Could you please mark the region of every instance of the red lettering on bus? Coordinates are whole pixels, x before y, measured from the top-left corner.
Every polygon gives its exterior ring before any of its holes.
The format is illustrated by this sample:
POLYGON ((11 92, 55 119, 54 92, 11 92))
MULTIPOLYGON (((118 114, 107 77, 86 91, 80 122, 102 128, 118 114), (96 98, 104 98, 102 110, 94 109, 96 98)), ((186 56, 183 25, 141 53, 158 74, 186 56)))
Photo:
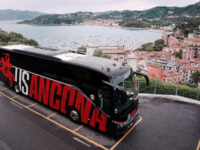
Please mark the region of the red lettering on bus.
POLYGON ((32 75, 31 78, 30 88, 29 93, 29 97, 31 97, 32 98, 34 94, 34 99, 37 100, 37 92, 38 88, 37 83, 38 79, 37 81, 37 75, 32 75))
POLYGON ((89 117, 90 112, 92 104, 89 100, 88 101, 87 99, 85 103, 85 98, 84 95, 79 92, 78 91, 77 95, 75 107, 80 113, 81 117, 81 121, 86 124, 88 123, 89 117))
POLYGON ((75 96, 75 91, 72 87, 68 86, 64 86, 62 95, 61 106, 61 112, 65 114, 67 113, 66 110, 67 104, 67 100, 69 100, 69 101, 68 106, 69 104, 70 103, 72 103, 72 104, 70 104, 72 107, 73 104, 72 102, 74 102, 75 96))
POLYGON ((74 104, 75 99, 75 95, 76 91, 71 87, 71 88, 70 92, 73 92, 71 93, 70 94, 70 99, 69 97, 68 106, 73 106, 74 104), (73 90, 72 91, 72 89, 73 89, 73 90), (72 94, 72 97, 71 95, 72 94))
POLYGON ((47 78, 45 82, 45 79, 42 77, 40 77, 39 86, 38 97, 38 101, 41 102, 42 102, 43 99, 43 104, 48 105, 49 94, 50 84, 50 80, 48 79, 47 78), (46 81, 46 85, 45 83, 46 81))
POLYGON ((54 109, 57 110, 59 110, 60 104, 60 100, 59 99, 55 99, 55 95, 56 87, 57 89, 57 94, 56 92, 57 95, 61 95, 62 89, 62 85, 60 83, 56 82, 53 81, 51 85, 50 97, 49 102, 49 106, 54 109), (54 100, 55 100, 55 104, 54 105, 54 100))
POLYGON ((1 65, 0 70, 2 72, 6 78, 8 78, 10 83, 9 87, 12 87, 13 85, 14 78, 14 74, 11 72, 12 64, 10 62, 10 57, 8 53, 3 54, 5 55, 5 58, 1 58, 0 61, 1 65))
POLYGON ((67 114, 66 107, 74 107, 80 112, 81 122, 85 124, 89 124, 92 127, 96 127, 98 124, 98 129, 103 132, 106 132, 107 117, 97 108, 95 106, 93 109, 93 105, 92 102, 88 99, 81 93, 73 88, 67 85, 63 85, 58 82, 52 81, 43 77, 39 77, 39 86, 38 83, 38 76, 36 75, 32 75, 30 84, 29 97, 33 98, 39 102, 48 105, 52 108, 56 110, 60 110, 63 114, 67 114), (91 120, 90 117, 90 113, 92 113, 91 120), (61 99, 57 98, 60 97, 61 99), (76 94, 76 99, 75 97, 76 94))
POLYGON ((90 126, 95 127, 97 122, 98 124, 99 122, 99 130, 103 131, 104 133, 106 131, 106 127, 107 117, 102 113, 100 113, 99 109, 95 107, 93 111, 92 117, 91 118, 89 126, 90 124, 90 126), (100 115, 100 119, 99 117, 100 115))

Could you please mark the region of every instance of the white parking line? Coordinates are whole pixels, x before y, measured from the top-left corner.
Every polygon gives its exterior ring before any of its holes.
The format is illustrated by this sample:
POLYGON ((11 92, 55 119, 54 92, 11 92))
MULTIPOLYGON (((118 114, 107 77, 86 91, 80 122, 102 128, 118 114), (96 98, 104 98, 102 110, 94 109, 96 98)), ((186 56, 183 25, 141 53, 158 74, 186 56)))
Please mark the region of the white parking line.
POLYGON ((73 139, 82 144, 90 148, 92 146, 86 143, 80 139, 76 137, 73 137, 73 139))
POLYGON ((0 149, 5 150, 11 150, 11 149, 4 141, 0 140, 0 149))

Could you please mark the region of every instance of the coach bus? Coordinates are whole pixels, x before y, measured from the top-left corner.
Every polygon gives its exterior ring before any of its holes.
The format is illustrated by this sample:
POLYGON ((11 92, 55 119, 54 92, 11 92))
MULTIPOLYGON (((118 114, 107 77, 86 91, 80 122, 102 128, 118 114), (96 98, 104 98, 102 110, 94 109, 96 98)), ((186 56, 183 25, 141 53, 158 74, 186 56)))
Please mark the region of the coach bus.
POLYGON ((108 59, 74 53, 60 51, 55 49, 40 47, 35 47, 23 45, 13 45, 11 46, 5 46, 0 48, 0 79, 4 82, 18 94, 24 95, 32 99, 37 102, 49 107, 69 117, 73 121, 77 123, 80 122, 98 130, 102 132, 109 133, 109 131, 119 134, 123 133, 129 129, 133 124, 138 107, 138 95, 137 84, 135 78, 136 75, 144 76, 148 85, 150 81, 146 75, 132 71, 131 67, 129 65, 108 59))

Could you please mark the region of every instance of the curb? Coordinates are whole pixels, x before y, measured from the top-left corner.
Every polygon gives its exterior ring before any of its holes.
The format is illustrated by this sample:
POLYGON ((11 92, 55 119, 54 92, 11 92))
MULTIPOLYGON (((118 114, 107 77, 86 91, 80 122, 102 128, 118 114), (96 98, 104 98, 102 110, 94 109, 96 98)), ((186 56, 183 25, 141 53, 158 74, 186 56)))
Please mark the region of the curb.
POLYGON ((179 101, 181 102, 193 104, 198 105, 200 106, 200 101, 184 97, 175 95, 169 95, 155 94, 151 94, 141 93, 140 92, 139 97, 144 98, 163 98, 175 101, 179 101))

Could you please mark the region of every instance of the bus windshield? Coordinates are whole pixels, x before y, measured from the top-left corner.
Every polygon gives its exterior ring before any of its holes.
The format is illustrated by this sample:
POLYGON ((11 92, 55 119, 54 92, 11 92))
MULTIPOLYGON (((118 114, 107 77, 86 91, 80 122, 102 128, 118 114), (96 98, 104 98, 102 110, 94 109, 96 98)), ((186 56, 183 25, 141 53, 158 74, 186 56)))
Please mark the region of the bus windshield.
POLYGON ((113 111, 117 114, 129 108, 133 101, 133 97, 136 92, 137 88, 137 84, 136 82, 134 73, 130 70, 124 73, 125 74, 120 75, 113 79, 114 89, 114 108, 115 110, 113 111))
POLYGON ((135 90, 136 90, 137 86, 135 78, 135 76, 131 71, 130 69, 129 71, 128 71, 125 73, 119 76, 118 76, 114 79, 113 80, 114 85, 122 90, 125 90, 127 94, 127 95, 134 94, 135 90))

